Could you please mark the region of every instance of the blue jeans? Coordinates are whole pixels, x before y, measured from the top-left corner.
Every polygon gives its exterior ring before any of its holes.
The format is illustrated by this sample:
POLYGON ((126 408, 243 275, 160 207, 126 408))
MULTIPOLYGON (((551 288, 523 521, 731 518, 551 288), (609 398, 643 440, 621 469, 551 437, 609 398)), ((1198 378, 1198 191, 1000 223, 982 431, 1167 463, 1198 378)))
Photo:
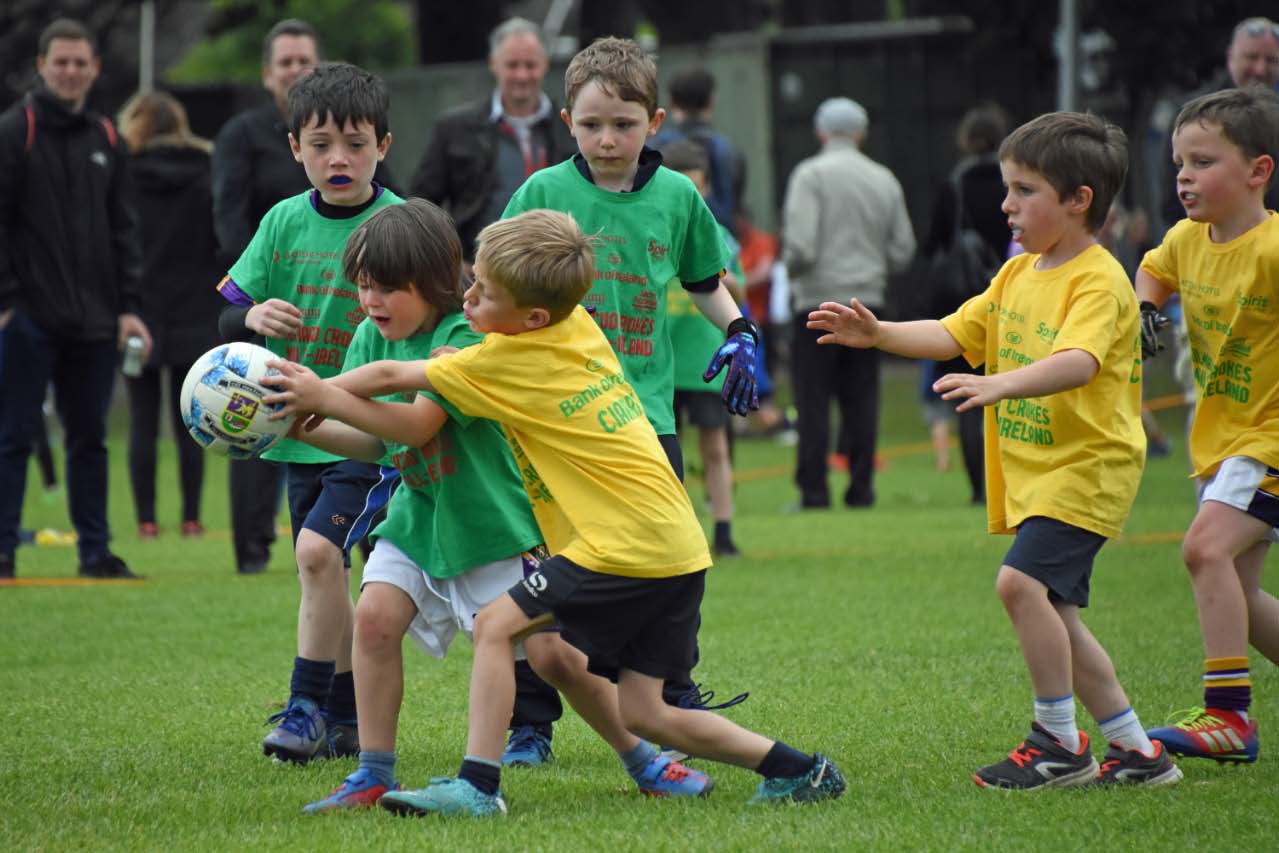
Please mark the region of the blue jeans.
POLYGON ((0 555, 12 556, 16 548, 29 459, 41 428, 42 406, 48 384, 53 383, 57 413, 63 427, 69 515, 78 535, 78 547, 81 563, 90 562, 107 554, 109 537, 107 516, 108 462, 106 445, 107 417, 119 356, 114 340, 86 342, 50 337, 19 309, 0 335, 0 497, 0 555))

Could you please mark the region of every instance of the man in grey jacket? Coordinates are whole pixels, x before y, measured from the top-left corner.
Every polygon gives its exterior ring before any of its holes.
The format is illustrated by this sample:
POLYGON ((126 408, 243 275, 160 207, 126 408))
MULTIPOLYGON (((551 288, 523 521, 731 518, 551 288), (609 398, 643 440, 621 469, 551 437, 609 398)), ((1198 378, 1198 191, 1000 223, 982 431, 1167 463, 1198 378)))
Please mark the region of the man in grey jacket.
POLYGON ((867 113, 856 101, 839 96, 822 102, 815 114, 814 125, 821 152, 800 162, 789 177, 784 206, 783 257, 791 287, 793 393, 798 416, 797 481, 801 508, 828 508, 827 459, 830 448, 830 397, 836 397, 848 446, 850 483, 843 500, 850 507, 868 507, 874 502, 873 468, 880 400, 879 356, 876 350, 818 346, 820 333, 806 328, 807 314, 825 300, 845 303, 854 296, 877 312, 882 309, 889 275, 906 269, 917 247, 901 186, 892 173, 860 152, 868 127, 867 113))

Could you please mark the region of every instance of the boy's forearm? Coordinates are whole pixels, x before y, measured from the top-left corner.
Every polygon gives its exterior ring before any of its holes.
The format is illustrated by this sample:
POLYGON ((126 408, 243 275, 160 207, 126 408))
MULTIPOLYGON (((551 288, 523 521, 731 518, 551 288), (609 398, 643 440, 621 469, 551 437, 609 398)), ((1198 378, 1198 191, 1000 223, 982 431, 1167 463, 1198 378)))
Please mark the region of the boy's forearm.
POLYGON ((363 365, 325 381, 358 397, 368 398, 382 396, 405 391, 434 390, 425 373, 425 361, 415 361, 407 362, 384 360, 363 365))
POLYGON ((947 361, 962 354, 962 347, 937 319, 901 322, 879 322, 879 339, 875 345, 879 349, 902 356, 940 361, 947 361))
POLYGON ((1000 389, 1002 398, 1020 398, 1043 397, 1086 385, 1098 372, 1099 364, 1090 353, 1079 349, 1071 349, 1057 352, 1041 361, 1000 374, 1000 389))
POLYGON ((690 297, 700 312, 722 331, 726 331, 732 321, 742 316, 740 308, 721 280, 720 284, 715 290, 704 293, 690 292, 690 297))
POLYGON ((1135 291, 1138 302, 1149 302, 1159 308, 1176 292, 1145 270, 1138 269, 1135 279, 1135 291))
POLYGON ((447 417, 433 403, 425 409, 411 403, 387 402, 367 399, 338 388, 333 388, 326 408, 328 415, 378 439, 411 447, 422 447, 434 437, 447 417), (432 409, 440 412, 440 417, 431 417, 424 413, 432 409))
POLYGON ((326 420, 312 431, 300 430, 294 435, 297 439, 309 445, 345 458, 369 462, 377 462, 385 453, 385 445, 376 437, 344 423, 340 423, 334 420, 326 420))

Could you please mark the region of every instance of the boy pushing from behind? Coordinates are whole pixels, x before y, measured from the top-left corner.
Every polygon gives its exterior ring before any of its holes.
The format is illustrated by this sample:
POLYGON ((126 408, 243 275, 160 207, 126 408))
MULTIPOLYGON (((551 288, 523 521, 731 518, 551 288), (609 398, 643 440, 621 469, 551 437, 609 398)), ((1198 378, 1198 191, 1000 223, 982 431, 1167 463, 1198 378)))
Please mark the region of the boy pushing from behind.
POLYGON ((372 397, 407 390, 432 390, 460 413, 502 422, 551 556, 532 574, 480 611, 475 621, 467 753, 457 778, 438 780, 422 791, 386 793, 379 802, 393 811, 492 814, 502 810, 499 788, 502 739, 515 696, 511 644, 557 619, 565 637, 587 653, 589 670, 617 681, 622 721, 635 734, 699 756, 753 769, 765 778, 755 799, 809 801, 838 797, 846 785, 832 762, 754 734, 718 716, 663 703, 662 682, 691 668, 709 553, 691 505, 607 339, 579 302, 591 285, 595 266, 592 244, 567 214, 541 210, 490 225, 479 235, 474 284, 466 293, 464 312, 473 329, 487 334, 481 344, 424 362, 375 362, 328 381, 359 396, 372 397))
POLYGON ((1093 782, 1171 784, 1182 777, 1158 741, 1148 740, 1103 648, 1083 623, 1078 612, 1089 604, 1089 581, 1096 554, 1107 539, 1118 534, 1137 492, 1145 450, 1140 415, 1139 309, 1124 271, 1095 239, 1128 168, 1122 131, 1091 115, 1052 112, 1021 126, 1004 141, 998 153, 1007 195, 1002 205, 1014 237, 1026 251, 1006 263, 987 290, 941 321, 881 322, 855 299, 847 306, 827 302, 810 315, 808 327, 829 332, 818 342, 879 348, 902 355, 945 361, 962 354, 974 366, 985 362, 985 375, 949 374, 933 384, 944 399, 959 401, 958 412, 986 406, 987 508, 990 533, 1016 533, 997 578, 997 590, 1017 633, 1035 693, 1032 733, 1002 762, 979 769, 973 778, 979 786, 1015 789, 1079 785, 1093 782), (1100 770, 1075 719, 1075 691, 1111 744, 1100 770))
MULTIPOLYGON (((1279 602, 1260 585, 1269 544, 1279 539, 1279 214, 1265 210, 1264 195, 1273 178, 1279 151, 1279 99, 1262 88, 1252 87, 1222 91, 1190 101, 1177 117, 1172 147, 1180 197, 1188 217, 1170 230, 1160 246, 1146 255, 1135 282, 1145 320, 1176 291, 1182 295, 1198 393, 1189 443, 1192 465, 1199 482, 1200 506, 1182 545, 1196 600, 1205 654, 1203 674, 1204 704, 1173 725, 1150 732, 1176 754, 1236 762, 1256 762, 1259 752, 1257 724, 1248 717, 1251 695, 1248 643, 1279 664, 1279 602)), ((1142 323, 1147 352, 1155 352, 1154 323, 1142 323)))

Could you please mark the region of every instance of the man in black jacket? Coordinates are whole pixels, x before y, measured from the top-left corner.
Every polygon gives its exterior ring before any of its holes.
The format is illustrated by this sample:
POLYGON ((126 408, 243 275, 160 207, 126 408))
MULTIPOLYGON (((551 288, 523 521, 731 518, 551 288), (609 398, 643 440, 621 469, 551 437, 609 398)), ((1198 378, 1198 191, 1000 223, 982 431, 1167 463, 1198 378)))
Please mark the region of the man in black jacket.
POLYGON ((80 576, 130 579, 136 575, 107 548, 110 536, 107 518, 108 463, 105 439, 118 352, 130 336, 142 339, 144 359, 151 348, 151 335, 138 315, 140 258, 135 214, 130 206, 124 146, 109 121, 84 107, 100 67, 94 39, 81 23, 58 19, 40 35, 36 64, 39 80, 33 92, 0 115, 0 349, 0 557, 0 575, 12 577, 28 460, 37 436, 46 386, 52 381, 57 409, 64 431, 69 512, 78 535, 80 576))
POLYGON ((514 192, 532 172, 570 158, 578 149, 552 102, 541 87, 549 65, 538 26, 521 18, 513 18, 499 25, 490 36, 489 66, 498 84, 490 97, 450 110, 439 117, 411 184, 411 194, 428 199, 449 211, 457 224, 467 262, 473 261, 475 237, 483 227, 499 219, 514 192))

